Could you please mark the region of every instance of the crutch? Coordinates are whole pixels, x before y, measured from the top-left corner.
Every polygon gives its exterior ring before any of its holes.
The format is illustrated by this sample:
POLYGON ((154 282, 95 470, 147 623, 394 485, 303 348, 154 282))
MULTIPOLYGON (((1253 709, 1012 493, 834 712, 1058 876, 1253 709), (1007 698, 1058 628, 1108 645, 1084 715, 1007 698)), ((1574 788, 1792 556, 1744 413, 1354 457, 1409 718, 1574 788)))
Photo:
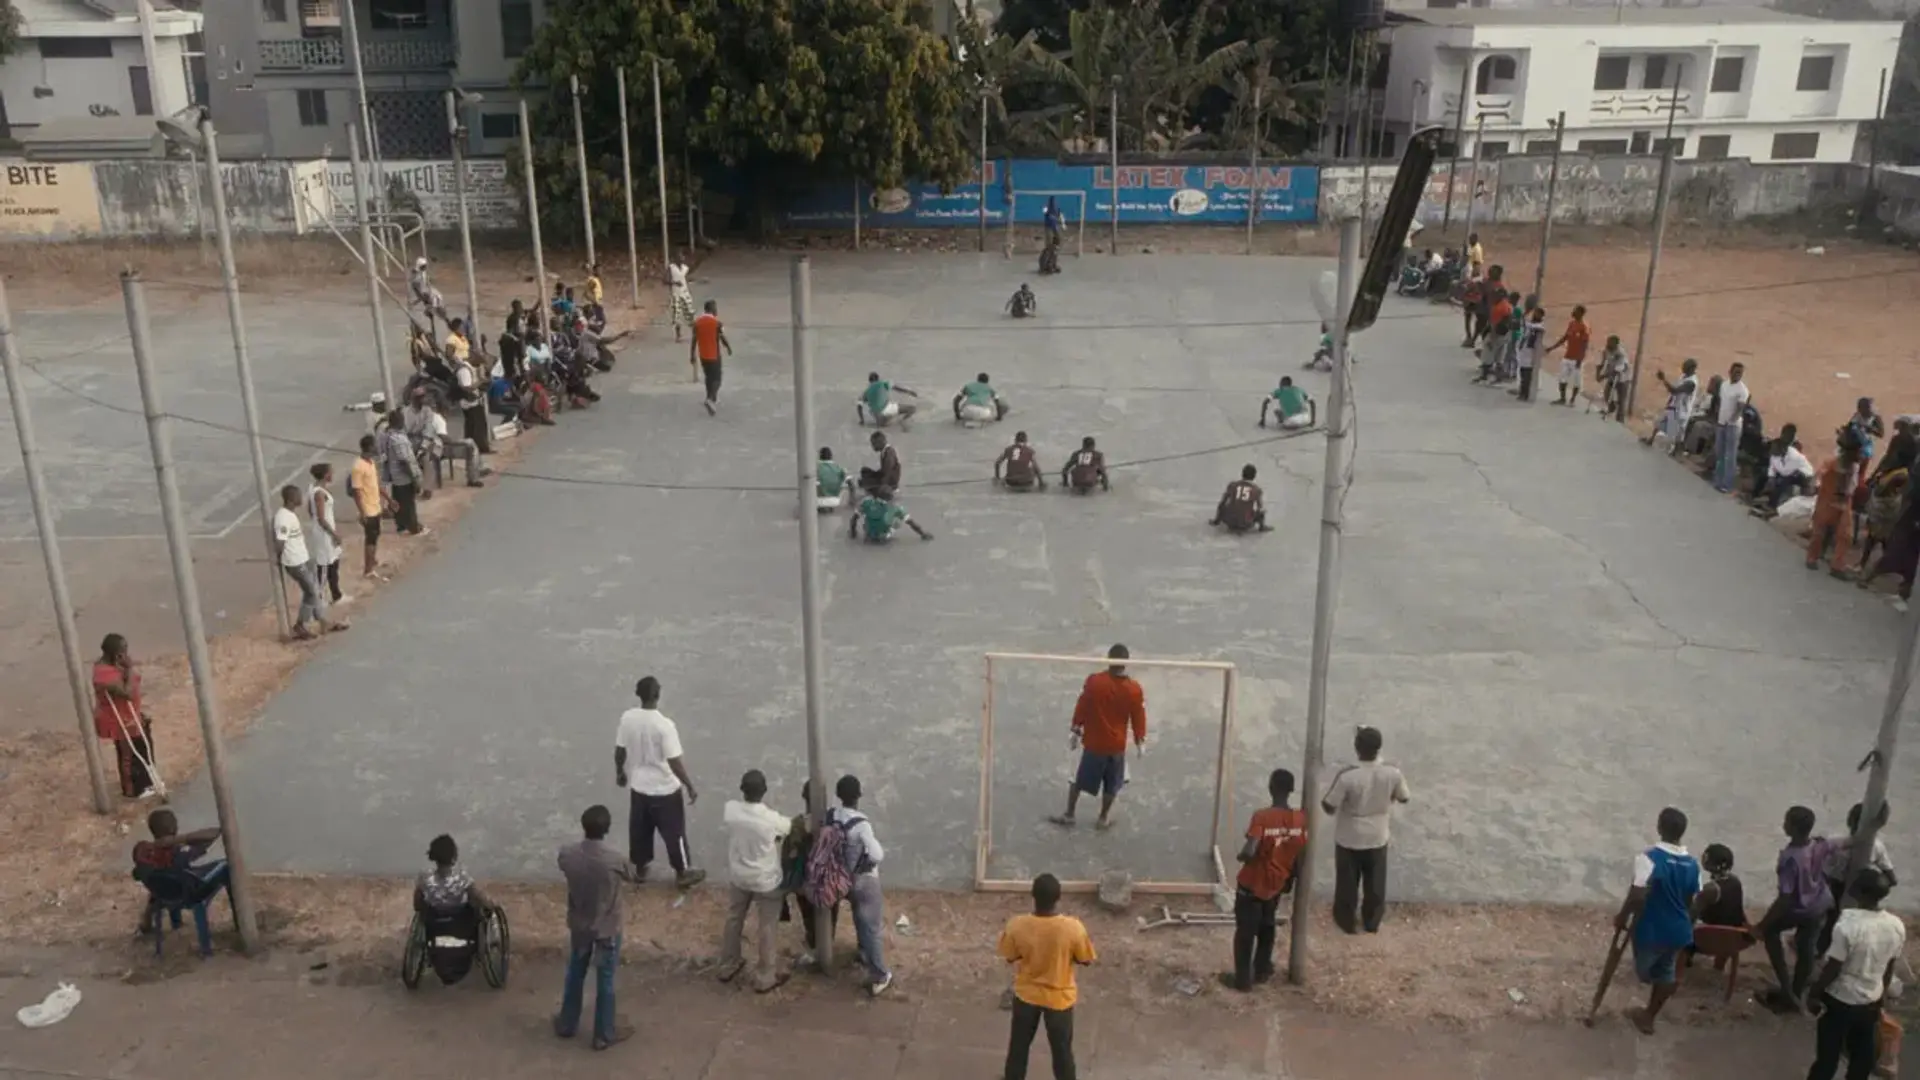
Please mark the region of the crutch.
POLYGON ((127 742, 129 750, 147 771, 153 792, 163 803, 168 800, 167 788, 157 766, 157 754, 140 717, 136 713, 131 726, 122 708, 121 700, 108 696, 120 729, 127 742), (143 744, 146 749, 145 754, 139 749, 143 744))

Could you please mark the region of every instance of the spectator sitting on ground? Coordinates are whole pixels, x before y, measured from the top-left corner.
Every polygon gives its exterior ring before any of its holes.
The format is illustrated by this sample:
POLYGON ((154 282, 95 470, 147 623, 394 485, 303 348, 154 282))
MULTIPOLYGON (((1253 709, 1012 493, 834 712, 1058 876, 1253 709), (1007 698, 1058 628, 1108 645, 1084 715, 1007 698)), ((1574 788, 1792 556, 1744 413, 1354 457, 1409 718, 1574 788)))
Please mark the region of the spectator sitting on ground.
MULTIPOLYGON (((226 859, 199 862, 210 847, 221 839, 221 831, 217 826, 180 834, 175 814, 169 809, 156 809, 148 815, 147 822, 152 839, 135 843, 132 852, 135 878, 144 880, 147 875, 163 872, 184 873, 198 882, 189 895, 193 903, 208 898, 229 886, 230 871, 226 859)), ((143 912, 139 928, 143 934, 155 930, 152 920, 158 913, 148 906, 143 912)))
POLYGON ((1753 514, 1764 517, 1771 517, 1777 514, 1780 504, 1787 499, 1803 493, 1814 477, 1814 470, 1797 439, 1797 425, 1789 424, 1783 427, 1779 436, 1771 445, 1763 484, 1756 489, 1753 514))

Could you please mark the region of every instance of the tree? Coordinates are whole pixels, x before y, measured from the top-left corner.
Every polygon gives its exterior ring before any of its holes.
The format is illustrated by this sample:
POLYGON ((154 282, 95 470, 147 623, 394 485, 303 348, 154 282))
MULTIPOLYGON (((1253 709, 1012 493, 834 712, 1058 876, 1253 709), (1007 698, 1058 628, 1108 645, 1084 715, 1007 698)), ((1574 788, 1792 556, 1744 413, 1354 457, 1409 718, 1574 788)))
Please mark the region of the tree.
POLYGON ((12 0, 0 0, 0 62, 17 50, 20 40, 20 18, 12 0))
POLYGON ((647 72, 653 56, 660 57, 669 145, 685 148, 696 165, 723 165, 736 180, 753 229, 765 229, 780 198, 827 178, 857 178, 879 188, 913 179, 951 184, 966 175, 971 161, 967 133, 974 99, 947 44, 925 28, 922 10, 905 0, 557 0, 516 73, 516 85, 544 83, 553 90, 534 112, 535 161, 545 179, 543 219, 551 218, 563 235, 578 235, 577 171, 572 158, 569 76, 582 79, 590 174, 588 181, 619 197, 616 68, 625 67, 635 110, 649 110, 647 72), (604 157, 617 164, 613 176, 593 164, 604 157))

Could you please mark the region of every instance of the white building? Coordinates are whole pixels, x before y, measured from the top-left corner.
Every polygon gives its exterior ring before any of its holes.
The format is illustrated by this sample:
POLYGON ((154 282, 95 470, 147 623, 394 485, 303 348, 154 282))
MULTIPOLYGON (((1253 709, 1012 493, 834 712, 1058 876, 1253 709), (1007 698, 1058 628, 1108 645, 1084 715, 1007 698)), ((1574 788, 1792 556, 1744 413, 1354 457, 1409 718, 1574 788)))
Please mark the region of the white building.
POLYGON ((1842 162, 1852 160, 1860 127, 1876 116, 1884 72, 1890 79, 1903 26, 1898 22, 1837 22, 1748 7, 1642 8, 1561 8, 1522 9, 1398 9, 1383 36, 1388 53, 1383 89, 1374 95, 1381 136, 1375 152, 1391 157, 1413 129, 1459 124, 1463 84, 1467 100, 1463 153, 1471 153, 1478 129, 1483 156, 1551 150, 1553 121, 1564 110, 1567 128, 1564 149, 1600 153, 1660 153, 1670 111, 1677 156, 1702 159, 1743 158, 1756 162, 1797 161, 1842 162))
POLYGON ((136 0, 13 0, 21 22, 19 48, 0 63, 0 137, 33 140, 38 129, 50 125, 72 132, 83 132, 89 127, 128 128, 125 118, 169 114, 190 104, 187 40, 202 31, 202 15, 156 4, 153 13, 154 56, 145 54, 136 0))

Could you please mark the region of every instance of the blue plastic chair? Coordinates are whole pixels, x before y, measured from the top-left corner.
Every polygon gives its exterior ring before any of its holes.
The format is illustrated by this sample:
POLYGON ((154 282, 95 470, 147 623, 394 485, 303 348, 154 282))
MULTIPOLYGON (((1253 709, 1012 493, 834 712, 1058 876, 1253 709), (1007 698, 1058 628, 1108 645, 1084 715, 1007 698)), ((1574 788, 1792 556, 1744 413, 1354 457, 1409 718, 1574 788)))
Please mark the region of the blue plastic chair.
POLYGON ((147 915, 154 932, 156 957, 163 956, 165 929, 161 915, 165 914, 175 930, 183 926, 183 912, 191 911, 194 921, 199 955, 210 958, 212 951, 208 906, 222 893, 230 894, 224 880, 212 886, 191 871, 173 868, 141 868, 134 869, 133 877, 145 887, 149 895, 147 915))

